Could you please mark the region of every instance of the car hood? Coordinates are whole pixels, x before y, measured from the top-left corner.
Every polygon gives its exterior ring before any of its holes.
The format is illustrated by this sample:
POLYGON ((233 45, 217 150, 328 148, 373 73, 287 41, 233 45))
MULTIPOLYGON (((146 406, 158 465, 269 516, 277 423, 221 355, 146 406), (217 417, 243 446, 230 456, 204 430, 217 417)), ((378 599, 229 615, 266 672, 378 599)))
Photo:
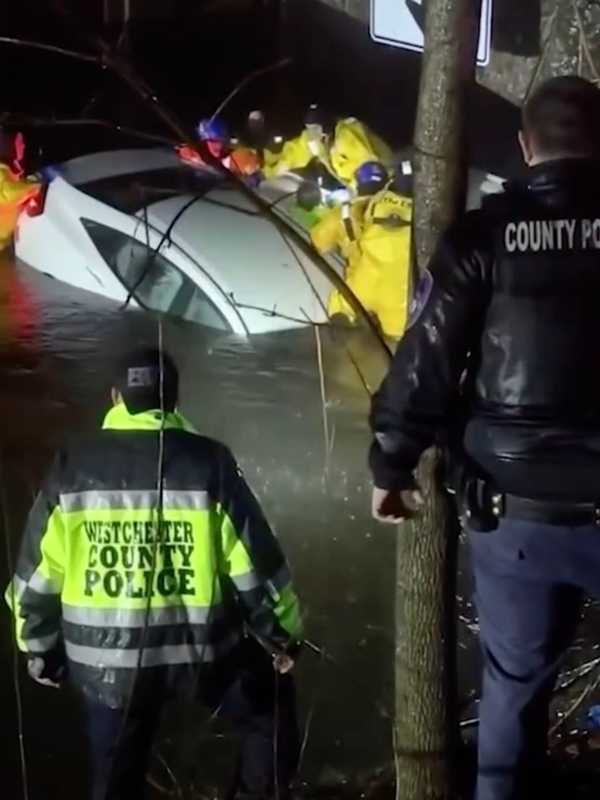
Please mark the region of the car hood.
MULTIPOLYGON (((327 318, 325 309, 332 285, 315 261, 304 254, 270 221, 262 215, 257 206, 237 189, 219 188, 196 200, 191 196, 177 196, 150 205, 147 210, 149 224, 163 232, 169 230, 170 240, 217 282, 223 291, 237 303, 250 332, 260 332, 268 315, 274 313, 297 320, 300 325, 305 321, 325 322, 327 318)), ((273 330, 272 317, 268 327, 273 330)), ((290 328, 289 319, 283 327, 290 328)))

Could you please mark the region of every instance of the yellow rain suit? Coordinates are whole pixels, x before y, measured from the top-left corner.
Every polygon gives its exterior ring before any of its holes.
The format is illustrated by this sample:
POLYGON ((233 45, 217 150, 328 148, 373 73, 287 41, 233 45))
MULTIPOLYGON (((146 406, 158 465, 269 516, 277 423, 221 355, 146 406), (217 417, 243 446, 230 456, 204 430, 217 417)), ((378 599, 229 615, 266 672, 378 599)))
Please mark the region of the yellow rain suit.
POLYGON ((38 193, 40 189, 40 184, 30 179, 22 179, 17 177, 6 164, 0 164, 0 251, 6 248, 11 242, 23 204, 31 197, 38 193))
MULTIPOLYGON (((410 273, 412 200, 387 189, 372 197, 352 206, 353 223, 357 232, 356 240, 352 242, 339 212, 336 226, 334 215, 336 209, 314 228, 311 234, 313 244, 323 254, 338 248, 347 261, 346 282, 368 312, 375 315, 385 336, 392 338, 401 338, 407 324, 408 296, 410 273)), ((330 315, 343 314, 352 322, 356 321, 356 314, 338 291, 334 290, 330 296, 328 310, 330 315)))
POLYGON ((354 262, 359 254, 358 243, 362 234, 364 217, 368 205, 371 198, 365 197, 356 199, 351 202, 327 210, 324 216, 312 228, 310 232, 312 242, 316 249, 323 255, 338 249, 348 264, 354 262))
POLYGON ((366 162, 373 161, 381 162, 389 171, 392 166, 392 153, 388 145, 369 129, 365 124, 354 118, 350 117, 339 121, 336 126, 334 137, 329 153, 329 161, 330 167, 337 178, 345 184, 356 189, 355 174, 359 167, 366 162))
POLYGON ((368 161, 378 161, 391 171, 393 163, 392 152, 386 143, 369 129, 366 125, 355 118, 350 117, 341 120, 337 123, 332 140, 328 143, 325 138, 317 141, 308 130, 303 131, 299 136, 285 142, 280 154, 264 149, 264 174, 267 179, 295 170, 304 168, 315 158, 325 165, 333 175, 345 185, 356 188, 355 174, 358 168, 368 161))
POLYGON ((265 177, 269 179, 291 171, 305 168, 315 157, 326 163, 326 142, 314 139, 310 131, 304 130, 299 136, 284 143, 281 152, 275 153, 267 149, 263 152, 264 164, 263 170, 265 177))

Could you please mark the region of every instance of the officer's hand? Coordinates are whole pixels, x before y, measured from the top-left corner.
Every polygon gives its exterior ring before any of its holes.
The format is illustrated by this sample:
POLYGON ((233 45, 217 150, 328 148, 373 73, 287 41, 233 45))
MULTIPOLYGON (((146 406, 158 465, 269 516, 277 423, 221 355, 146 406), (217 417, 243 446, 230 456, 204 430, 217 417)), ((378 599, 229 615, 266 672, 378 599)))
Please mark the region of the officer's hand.
POLYGON ((60 688, 65 671, 63 666, 53 671, 53 673, 50 678, 43 658, 29 656, 27 664, 28 672, 31 678, 40 685, 53 688, 60 688))
POLYGON ((47 687, 55 688, 59 689, 62 685, 60 683, 54 682, 49 679, 45 678, 34 678, 33 680, 40 685, 47 687))
POLYGON ((372 496, 372 515, 375 520, 384 524, 392 524, 396 525, 407 519, 414 517, 420 510, 425 502, 420 489, 400 490, 387 490, 374 486, 372 496))
POLYGON ((287 654, 283 653, 273 656, 273 667, 275 671, 282 675, 289 673, 295 666, 295 662, 293 658, 287 654))

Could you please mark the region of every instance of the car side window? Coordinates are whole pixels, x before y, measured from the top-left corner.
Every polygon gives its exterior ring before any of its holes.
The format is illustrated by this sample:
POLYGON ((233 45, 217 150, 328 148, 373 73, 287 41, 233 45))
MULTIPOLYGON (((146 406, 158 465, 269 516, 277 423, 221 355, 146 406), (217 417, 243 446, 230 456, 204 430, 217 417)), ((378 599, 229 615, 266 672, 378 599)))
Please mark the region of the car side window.
POLYGON ((132 291, 136 299, 147 309, 168 314, 222 331, 231 331, 230 327, 226 320, 206 294, 183 273, 162 255, 141 242, 119 231, 91 220, 81 218, 81 222, 101 255, 122 282, 128 291, 132 291))

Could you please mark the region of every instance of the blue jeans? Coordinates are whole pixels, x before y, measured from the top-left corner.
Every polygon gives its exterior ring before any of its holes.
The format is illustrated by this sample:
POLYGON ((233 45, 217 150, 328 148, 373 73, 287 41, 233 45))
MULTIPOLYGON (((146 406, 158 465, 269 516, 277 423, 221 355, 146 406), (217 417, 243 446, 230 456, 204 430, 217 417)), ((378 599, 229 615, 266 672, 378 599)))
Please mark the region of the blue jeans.
POLYGON ((583 593, 600 598, 600 528, 591 526, 572 528, 509 519, 502 521, 498 530, 490 533, 469 532, 476 591, 475 599, 480 621, 480 635, 484 658, 484 670, 480 713, 477 800, 523 800, 541 796, 547 747, 548 707, 561 659, 573 636, 578 621, 583 593))
MULTIPOLYGON (((291 676, 278 676, 277 685, 269 657, 259 648, 251 644, 242 648, 199 684, 199 694, 206 705, 234 724, 241 740, 235 785, 229 796, 257 800, 274 796, 274 753, 278 756, 278 789, 282 800, 287 797, 286 789, 292 778, 297 764, 299 738, 297 726, 294 685, 291 676), (275 719, 278 719, 277 749, 275 745, 275 719)), ((169 698, 169 692, 161 690, 160 674, 153 689, 134 703, 123 729, 123 711, 84 698, 85 733, 90 763, 91 800, 141 800, 146 797, 146 775, 151 748, 159 725, 162 708, 169 698), (115 746, 120 735, 120 747, 115 746)), ((193 731, 182 731, 181 735, 194 735, 193 731)))

